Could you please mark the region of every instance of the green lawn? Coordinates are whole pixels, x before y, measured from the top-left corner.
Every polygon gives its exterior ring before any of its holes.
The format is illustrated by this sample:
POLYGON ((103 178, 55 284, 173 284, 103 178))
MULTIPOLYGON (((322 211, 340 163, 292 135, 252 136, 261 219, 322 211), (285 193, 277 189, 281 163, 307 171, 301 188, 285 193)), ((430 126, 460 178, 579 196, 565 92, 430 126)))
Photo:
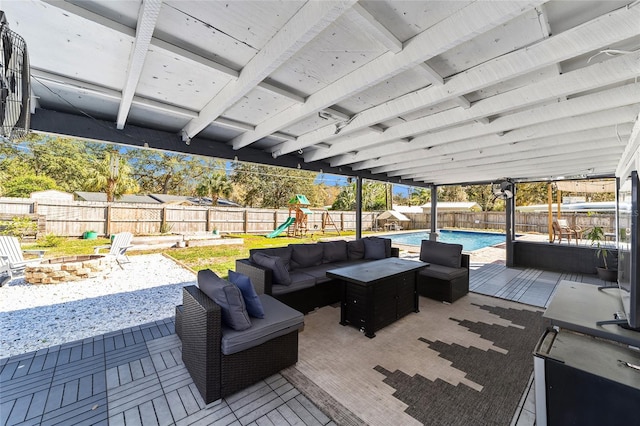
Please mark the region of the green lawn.
MULTIPOLYGON (((226 277, 229 269, 235 270, 235 260, 248 257, 250 248, 282 247, 291 244, 299 244, 317 242, 320 238, 335 237, 339 235, 335 232, 327 232, 323 234, 318 234, 301 238, 289 238, 285 236, 270 239, 262 235, 236 234, 228 236, 232 238, 242 238, 245 244, 178 248, 164 248, 155 250, 131 251, 126 254, 132 256, 141 254, 162 253, 173 258, 194 271, 205 269, 211 269, 222 277, 226 277)), ((60 238, 60 242, 57 246, 47 247, 44 241, 23 244, 24 249, 46 249, 45 259, 69 255, 92 254, 94 246, 110 244, 110 240, 103 238, 89 240, 70 238, 60 238)), ((340 236, 354 236, 355 232, 341 232, 340 236)))

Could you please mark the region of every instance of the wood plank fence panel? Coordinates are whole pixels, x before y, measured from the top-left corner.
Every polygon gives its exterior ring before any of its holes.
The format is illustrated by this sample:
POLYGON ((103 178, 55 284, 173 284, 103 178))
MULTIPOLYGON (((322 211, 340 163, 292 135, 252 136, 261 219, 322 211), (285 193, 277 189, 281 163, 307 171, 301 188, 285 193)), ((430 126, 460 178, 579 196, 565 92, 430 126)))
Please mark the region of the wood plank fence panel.
MULTIPOLYGON (((163 230, 172 233, 193 233, 212 232, 214 228, 224 233, 269 233, 289 218, 289 209, 265 209, 234 207, 180 206, 173 205, 39 200, 0 197, 0 215, 22 215, 33 214, 35 210, 41 216, 39 234, 51 233, 62 236, 80 237, 85 231, 92 230, 104 235, 127 231, 139 235, 155 235, 163 230)), ((438 212, 438 228, 486 229, 504 231, 505 212, 438 212)), ((588 229, 594 226, 602 226, 607 234, 615 231, 615 215, 611 213, 562 212, 562 217, 568 220, 571 226, 588 229)), ((311 209, 314 213, 308 218, 308 230, 313 233, 322 231, 322 214, 329 214, 339 230, 355 230, 356 216, 354 211, 326 211, 319 209, 311 209)), ((544 234, 548 233, 547 212, 516 212, 516 232, 534 232, 544 234)), ((430 213, 406 213, 411 222, 401 225, 406 229, 430 229, 430 213)), ((383 212, 363 212, 362 221, 364 230, 378 229, 377 217, 383 212)), ((629 225, 621 224, 623 230, 629 225)), ((328 231, 335 229, 331 226, 328 231)))

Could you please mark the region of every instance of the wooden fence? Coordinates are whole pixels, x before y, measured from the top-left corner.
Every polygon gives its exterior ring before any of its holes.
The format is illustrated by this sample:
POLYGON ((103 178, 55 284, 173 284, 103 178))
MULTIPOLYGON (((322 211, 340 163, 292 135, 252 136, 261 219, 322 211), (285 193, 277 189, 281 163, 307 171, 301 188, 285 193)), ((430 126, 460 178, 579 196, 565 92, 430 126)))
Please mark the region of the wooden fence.
MULTIPOLYGON (((38 221, 38 235, 50 233, 61 236, 79 237, 86 231, 92 230, 103 236, 126 231, 138 235, 154 235, 163 233, 186 234, 211 232, 215 229, 222 233, 269 233, 289 217, 289 210, 223 207, 187 206, 71 201, 50 201, 0 197, 0 216, 4 219, 17 216, 28 216, 38 221)), ((505 230, 505 212, 439 212, 437 220, 439 228, 485 229, 505 230)), ((328 211, 311 209, 314 213, 308 220, 308 232, 321 232, 325 215, 329 215, 339 231, 356 229, 356 216, 354 211, 328 211)), ((563 213, 571 225, 587 229, 595 225, 602 226, 606 232, 615 232, 615 216, 612 212, 589 215, 582 213, 563 213)), ((516 232, 548 233, 547 213, 519 212, 516 216, 516 232)), ((430 229, 430 214, 405 214, 412 222, 401 224, 406 229, 430 229)), ((364 230, 379 229, 376 218, 383 212, 363 212, 362 225, 364 230)), ((335 229, 330 225, 329 231, 335 229)))

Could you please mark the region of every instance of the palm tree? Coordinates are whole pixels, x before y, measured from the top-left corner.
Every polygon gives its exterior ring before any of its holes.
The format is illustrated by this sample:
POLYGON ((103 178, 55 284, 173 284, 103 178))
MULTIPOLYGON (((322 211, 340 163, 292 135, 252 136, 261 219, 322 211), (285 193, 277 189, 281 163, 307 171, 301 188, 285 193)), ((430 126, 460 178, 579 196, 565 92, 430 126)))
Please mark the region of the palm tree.
POLYGON ((209 195, 212 201, 212 205, 215 207, 220 196, 228 197, 233 192, 233 187, 231 183, 228 179, 225 173, 216 172, 207 177, 206 176, 196 190, 199 196, 209 195))
POLYGON ((132 170, 127 161, 120 156, 118 152, 114 150, 105 152, 104 158, 94 161, 89 172, 89 177, 86 184, 86 188, 91 191, 106 192, 108 202, 111 202, 125 194, 135 192, 139 189, 136 182, 131 176, 132 170))

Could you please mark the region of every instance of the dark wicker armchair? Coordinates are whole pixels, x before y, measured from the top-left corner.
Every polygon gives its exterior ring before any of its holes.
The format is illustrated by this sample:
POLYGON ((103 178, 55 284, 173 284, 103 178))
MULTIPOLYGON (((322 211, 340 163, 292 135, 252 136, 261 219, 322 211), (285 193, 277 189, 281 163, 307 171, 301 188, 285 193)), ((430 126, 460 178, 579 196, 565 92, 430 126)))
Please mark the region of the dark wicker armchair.
POLYGON ((182 359, 196 386, 207 404, 239 391, 296 363, 298 358, 298 329, 286 334, 245 350, 229 355, 223 354, 221 348, 222 331, 221 324, 221 308, 196 286, 183 287, 183 305, 177 309, 176 330, 182 341, 182 359))

